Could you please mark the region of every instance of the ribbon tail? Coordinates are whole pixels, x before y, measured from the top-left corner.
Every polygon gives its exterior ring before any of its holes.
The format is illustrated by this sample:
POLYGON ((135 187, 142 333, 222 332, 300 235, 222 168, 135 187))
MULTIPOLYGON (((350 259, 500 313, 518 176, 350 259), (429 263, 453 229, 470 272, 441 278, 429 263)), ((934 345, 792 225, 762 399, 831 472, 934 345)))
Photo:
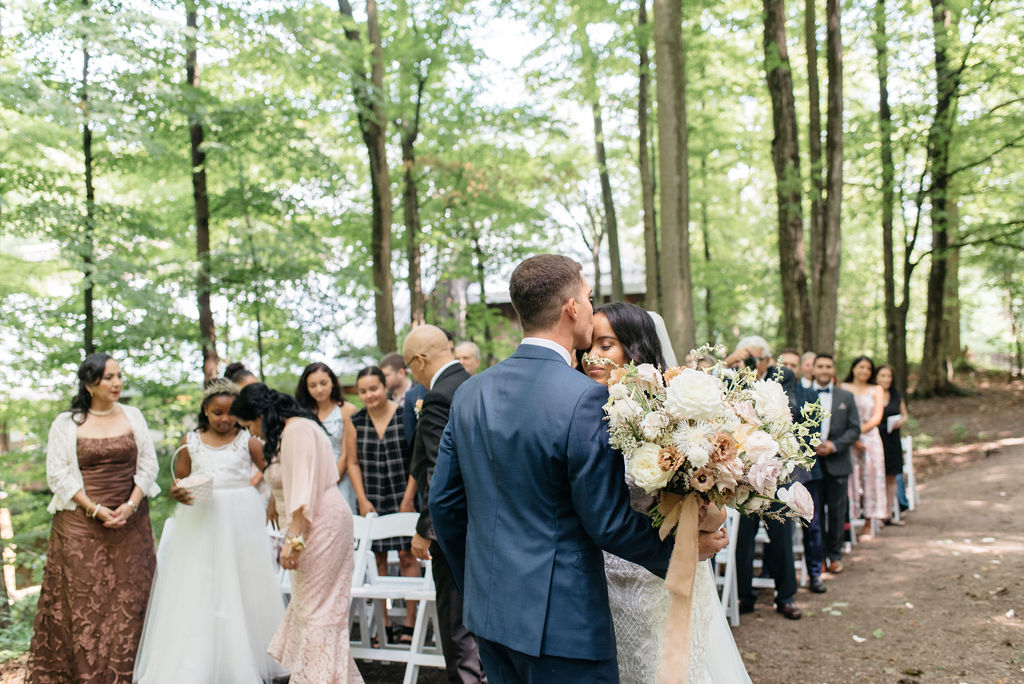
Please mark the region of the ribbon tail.
POLYGON ((657 684, 687 684, 690 652, 691 610, 698 552, 698 518, 700 499, 692 494, 684 498, 678 507, 679 513, 675 544, 666 576, 665 585, 670 594, 670 601, 657 676, 657 684))

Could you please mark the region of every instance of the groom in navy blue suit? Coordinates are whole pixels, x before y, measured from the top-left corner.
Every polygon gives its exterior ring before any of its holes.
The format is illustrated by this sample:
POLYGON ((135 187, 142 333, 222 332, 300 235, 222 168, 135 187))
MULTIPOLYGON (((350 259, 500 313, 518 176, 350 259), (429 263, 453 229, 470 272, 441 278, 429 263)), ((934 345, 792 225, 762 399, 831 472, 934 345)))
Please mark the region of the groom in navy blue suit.
POLYGON ((630 509, 622 456, 610 448, 602 410, 608 390, 570 367, 571 350, 590 348, 593 312, 589 288, 577 262, 558 255, 539 255, 521 262, 510 279, 510 294, 526 336, 512 357, 463 383, 455 395, 428 497, 436 533, 464 599, 464 625, 477 636, 481 657, 491 682, 618 682, 615 642, 601 552, 602 548, 664 576, 672 549, 671 541, 662 542, 646 516, 630 509))

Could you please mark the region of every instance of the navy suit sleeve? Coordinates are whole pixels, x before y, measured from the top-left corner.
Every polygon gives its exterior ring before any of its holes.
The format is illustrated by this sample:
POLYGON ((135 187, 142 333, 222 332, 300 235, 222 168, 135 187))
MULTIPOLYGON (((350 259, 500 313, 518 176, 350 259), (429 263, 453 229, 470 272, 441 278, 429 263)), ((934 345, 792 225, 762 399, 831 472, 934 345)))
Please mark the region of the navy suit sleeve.
POLYGON ((450 422, 442 436, 437 461, 431 481, 428 502, 435 533, 447 560, 458 591, 464 593, 465 553, 468 521, 467 516, 467 500, 465 488, 451 432, 450 422))
MULTIPOLYGON (((853 395, 849 394, 848 405, 848 409, 846 415, 847 420, 839 437, 831 440, 837 452, 841 453, 852 446, 860 437, 861 433, 859 413, 853 395)), ((836 401, 838 397, 834 397, 832 402, 836 401)))
POLYGON ((662 542, 647 517, 631 509, 625 480, 623 458, 608 445, 608 433, 603 422, 603 406, 607 397, 606 388, 596 385, 584 393, 576 407, 569 432, 568 458, 568 474, 573 506, 589 536, 602 549, 662 575, 667 568, 672 548, 671 542, 662 542))

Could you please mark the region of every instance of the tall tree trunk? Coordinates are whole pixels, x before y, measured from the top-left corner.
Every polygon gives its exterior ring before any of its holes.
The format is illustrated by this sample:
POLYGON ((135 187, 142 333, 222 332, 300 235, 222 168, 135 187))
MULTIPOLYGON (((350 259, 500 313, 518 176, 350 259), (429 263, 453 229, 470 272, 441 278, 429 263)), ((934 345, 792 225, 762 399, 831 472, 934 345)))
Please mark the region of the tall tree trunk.
POLYGON ((657 311, 660 303, 657 220, 655 208, 654 189, 650 156, 648 151, 649 139, 649 87, 651 70, 648 49, 649 44, 648 35, 647 0, 639 0, 638 12, 639 75, 638 96, 638 162, 640 174, 643 214, 645 261, 645 279, 646 289, 644 303, 648 309, 657 311))
MULTIPOLYGON (((199 315, 200 343, 202 349, 204 382, 208 382, 218 375, 219 359, 216 347, 216 333, 211 304, 211 270, 209 208, 205 163, 205 153, 202 148, 204 137, 203 125, 194 110, 189 116, 189 126, 192 169, 192 179, 196 229, 196 251, 198 264, 197 287, 197 302, 199 315)), ((199 78, 196 49, 198 25, 196 0, 186 0, 186 24, 189 30, 188 45, 186 56, 186 87, 192 91, 194 108, 198 100, 199 78)))
POLYGON ((390 180, 386 154, 386 131, 387 121, 382 100, 383 86, 383 68, 381 38, 376 0, 367 0, 367 34, 371 49, 370 73, 367 77, 362 50, 364 46, 356 27, 352 7, 347 0, 338 0, 339 11, 345 21, 345 38, 359 46, 352 70, 354 95, 361 133, 368 153, 371 181, 372 209, 372 234, 371 245, 378 348, 383 352, 394 351, 397 346, 393 298, 393 281, 391 273, 391 231, 392 213, 390 180))
POLYGON ((415 155, 415 145, 419 132, 422 99, 426 81, 426 77, 418 77, 414 114, 412 122, 402 122, 402 131, 401 142, 403 159, 404 179, 403 210, 407 236, 408 280, 410 300, 411 326, 415 327, 424 323, 426 303, 422 285, 421 264, 421 252, 419 242, 421 230, 417 188, 414 174, 416 162, 415 155))
POLYGON ((763 0, 765 13, 764 47, 767 83, 772 103, 774 135, 772 146, 772 155, 777 181, 776 191, 778 208, 780 264, 783 306, 783 323, 786 346, 799 349, 808 349, 812 339, 805 262, 797 126, 792 77, 786 44, 784 0, 763 0))
POLYGON ((928 193, 931 207, 930 214, 932 231, 931 262, 927 290, 927 306, 921 370, 915 393, 920 397, 952 394, 957 391, 947 377, 946 364, 946 327, 942 320, 946 310, 944 298, 947 284, 948 261, 950 252, 951 210, 949 199, 950 170, 949 159, 957 107, 956 98, 960 76, 952 67, 949 52, 954 42, 950 11, 944 0, 932 0, 936 82, 937 90, 935 117, 929 132, 927 150, 927 161, 931 183, 928 193))
POLYGON ((485 255, 481 245, 480 236, 475 233, 472 242, 478 285, 480 289, 480 301, 483 307, 482 319, 484 328, 483 332, 485 345, 484 356, 486 367, 492 366, 496 362, 493 350, 493 336, 486 301, 486 266, 485 255))
POLYGON ((602 114, 600 103, 596 99, 592 104, 592 111, 594 124, 595 146, 599 175, 605 227, 609 248, 610 269, 613 301, 624 301, 624 288, 622 278, 616 215, 607 163, 606 148, 604 142, 602 114))
MULTIPOLYGON (((944 356, 946 360, 947 378, 952 382, 955 367, 964 357, 961 345, 961 310, 959 296, 959 277, 960 247, 952 247, 949 253, 944 301, 945 309, 943 320, 946 329, 943 334, 943 338, 946 345, 944 356)), ((954 220, 951 223, 951 231, 955 235, 957 229, 956 216, 956 203, 950 202, 954 220)))
POLYGON ((681 359, 695 346, 695 335, 689 240, 689 204, 688 139, 685 92, 685 55, 682 34, 682 9, 680 0, 654 0, 654 33, 659 141, 661 243, 661 298, 662 312, 672 343, 681 359))
POLYGON ((1004 286, 1006 286, 1008 310, 1011 326, 1011 353, 1009 378, 1011 382, 1017 375, 1024 375, 1024 326, 1021 325, 1024 318, 1024 311, 1019 310, 1015 303, 1015 292, 1010 273, 1005 273, 1004 278, 1004 286), (1015 355, 1016 364, 1013 363, 1015 355))
MULTIPOLYGON (((808 77, 809 117, 808 125, 809 141, 810 214, 809 219, 810 243, 810 267, 811 277, 810 300, 813 312, 817 310, 817 298, 821 288, 822 272, 825 262, 824 252, 825 248, 824 178, 822 168, 822 141, 818 63, 818 52, 816 16, 816 0, 805 0, 804 28, 808 77)), ((812 340, 813 348, 817 351, 816 341, 812 340)))
MULTIPOLYGON (((81 250, 83 261, 83 305, 84 323, 83 346, 86 356, 95 352, 94 321, 94 281, 95 277, 94 254, 95 232, 95 192, 93 178, 92 132, 88 103, 89 65, 90 59, 87 38, 83 35, 83 62, 80 97, 80 107, 83 118, 83 147, 85 198, 85 216, 83 242, 81 250)), ((83 6, 88 8, 89 4, 88 0, 83 0, 83 6)))
POLYGON ((707 195, 707 156, 703 155, 700 160, 701 173, 702 199, 700 203, 700 223, 703 246, 703 254, 705 265, 705 314, 707 329, 707 335, 704 342, 710 344, 716 344, 713 311, 713 297, 712 280, 709 276, 711 269, 710 232, 710 224, 707 195))
POLYGON ((837 315, 837 305, 841 255, 841 210, 843 175, 843 151, 842 132, 843 110, 842 87, 842 43, 840 27, 840 9, 839 0, 827 0, 826 6, 827 30, 827 62, 828 78, 827 95, 828 105, 826 130, 826 192, 823 240, 818 252, 814 256, 814 265, 817 281, 814 300, 815 306, 812 317, 815 349, 820 352, 830 353, 834 352, 837 315))

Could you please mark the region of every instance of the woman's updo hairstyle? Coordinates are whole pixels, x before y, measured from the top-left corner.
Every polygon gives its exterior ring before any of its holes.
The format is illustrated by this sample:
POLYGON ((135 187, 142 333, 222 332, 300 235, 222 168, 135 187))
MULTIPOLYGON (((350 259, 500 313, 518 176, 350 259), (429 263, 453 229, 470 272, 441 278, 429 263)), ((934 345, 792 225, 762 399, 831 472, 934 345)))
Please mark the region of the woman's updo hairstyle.
POLYGON ((626 361, 638 364, 649 363, 662 369, 667 368, 657 330, 653 320, 646 310, 639 306, 628 302, 612 302, 597 307, 593 313, 605 315, 615 335, 624 349, 626 361))
POLYGON ((214 378, 208 382, 202 393, 201 402, 201 406, 197 418, 199 431, 203 431, 209 427, 209 420, 205 410, 213 397, 226 395, 231 396, 237 396, 240 391, 238 385, 226 378, 214 378))
POLYGON ((106 353, 98 352, 87 356, 78 368, 77 375, 79 382, 78 390, 71 402, 72 421, 80 425, 86 421, 91 404, 92 398, 86 387, 98 384, 103 377, 107 361, 114 358, 106 353))
POLYGON ((383 370, 378 366, 368 366, 358 371, 356 378, 357 382, 364 377, 369 376, 373 376, 379 379, 380 383, 386 388, 386 379, 383 370))
POLYGON ((255 383, 242 388, 231 407, 231 414, 239 419, 247 421, 262 419, 262 430, 265 441, 264 449, 268 465, 279 451, 281 435, 287 418, 300 417, 309 419, 320 425, 317 415, 313 412, 300 406, 292 396, 272 389, 262 383, 255 383))

